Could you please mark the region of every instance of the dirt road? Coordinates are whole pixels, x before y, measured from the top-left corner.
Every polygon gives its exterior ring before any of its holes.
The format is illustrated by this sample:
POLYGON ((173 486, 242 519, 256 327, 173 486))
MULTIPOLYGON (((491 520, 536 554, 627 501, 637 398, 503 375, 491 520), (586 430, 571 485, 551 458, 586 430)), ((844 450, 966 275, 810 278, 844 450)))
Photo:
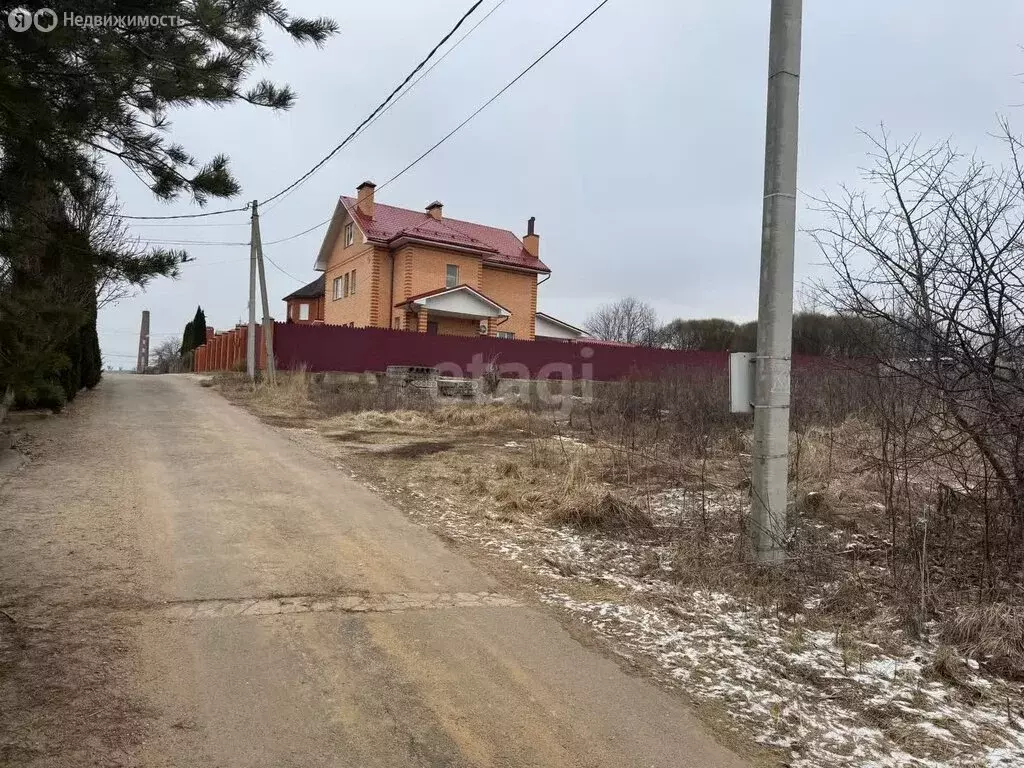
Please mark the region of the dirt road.
POLYGON ((187 377, 110 376, 71 410, 39 427, 31 462, 0 489, 0 732, 0 766, 137 766, 309 768, 324 766, 538 766, 739 768, 745 764, 706 734, 680 701, 577 642, 550 615, 509 596, 496 581, 325 461, 314 457, 187 377))

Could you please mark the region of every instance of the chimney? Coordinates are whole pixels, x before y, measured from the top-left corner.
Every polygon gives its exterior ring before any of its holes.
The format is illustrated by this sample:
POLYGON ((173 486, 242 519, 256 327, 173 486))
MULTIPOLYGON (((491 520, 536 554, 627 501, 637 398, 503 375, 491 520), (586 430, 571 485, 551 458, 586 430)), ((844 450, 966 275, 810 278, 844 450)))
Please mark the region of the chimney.
POLYGON ((529 217, 527 232, 523 239, 523 245, 527 252, 531 254, 534 258, 539 258, 539 236, 534 232, 535 224, 535 217, 529 217))
POLYGON ((426 207, 426 211, 430 216, 436 220, 440 220, 442 217, 443 206, 441 202, 435 200, 426 207))
POLYGON ((364 215, 372 219, 374 216, 375 205, 374 204, 374 196, 375 184, 370 181, 365 181, 357 187, 357 209, 364 215))

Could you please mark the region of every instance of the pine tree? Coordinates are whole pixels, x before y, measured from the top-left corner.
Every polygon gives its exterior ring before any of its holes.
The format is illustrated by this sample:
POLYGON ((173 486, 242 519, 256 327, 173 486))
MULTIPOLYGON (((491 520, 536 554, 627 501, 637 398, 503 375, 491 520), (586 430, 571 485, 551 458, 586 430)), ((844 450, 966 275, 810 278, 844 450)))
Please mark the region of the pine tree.
POLYGON ((192 322, 192 343, 191 347, 193 350, 205 344, 206 336, 206 329, 207 325, 205 315, 200 305, 199 306, 192 322))
POLYGON ((194 331, 193 333, 194 321, 189 320, 186 324, 182 338, 181 353, 183 356, 192 351, 193 347, 194 331))
MULTIPOLYGON (((200 163, 182 146, 167 139, 168 110, 200 104, 219 106, 241 101, 278 110, 291 107, 296 97, 292 89, 264 80, 245 86, 246 75, 272 58, 261 28, 266 24, 282 30, 295 41, 320 46, 338 30, 334 20, 292 18, 279 0, 151 0, 144 4, 147 16, 178 17, 179 24, 136 27, 58 25, 51 33, 0 34, 0 89, 6 109, 0 110, 0 140, 5 154, 21 143, 33 144, 41 162, 37 167, 71 185, 83 159, 98 151, 118 159, 147 181, 156 196, 167 200, 185 192, 201 205, 211 197, 231 197, 240 190, 222 154, 200 163)), ((141 5, 135 0, 77 0, 73 11, 84 16, 139 15, 141 5)))
MULTIPOLYGON (((246 86, 247 74, 272 58, 261 29, 265 24, 282 30, 295 41, 320 46, 338 29, 331 19, 291 18, 279 0, 152 0, 144 5, 147 16, 178 16, 178 25, 137 27, 59 25, 49 33, 0 34, 0 249, 0 392, 12 385, 23 404, 74 396, 81 384, 95 385, 100 364, 95 330, 96 288, 110 279, 140 286, 156 275, 174 276, 186 257, 183 252, 161 251, 139 254, 122 243, 109 247, 96 240, 111 212, 88 221, 68 221, 73 207, 88 205, 103 176, 96 157, 117 158, 148 183, 155 196, 168 200, 184 194, 202 206, 212 197, 233 197, 240 189, 222 154, 201 162, 168 137, 168 111, 198 104, 220 106, 240 101, 277 110, 290 108, 296 95, 288 88, 263 80, 246 86)), ((138 16, 141 8, 135 0, 78 0, 73 12, 85 16, 138 16)))

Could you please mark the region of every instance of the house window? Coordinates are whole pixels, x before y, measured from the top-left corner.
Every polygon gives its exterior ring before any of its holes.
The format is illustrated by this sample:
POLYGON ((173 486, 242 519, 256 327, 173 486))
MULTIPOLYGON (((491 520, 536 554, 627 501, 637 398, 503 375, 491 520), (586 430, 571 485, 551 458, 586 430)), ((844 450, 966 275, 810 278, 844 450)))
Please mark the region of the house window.
POLYGON ((338 277, 333 280, 333 299, 336 300, 342 298, 342 277, 338 277))
POLYGON ((344 232, 344 243, 345 247, 351 246, 354 241, 354 228, 353 223, 350 222, 345 225, 344 232))
POLYGON ((350 278, 349 295, 354 295, 356 291, 356 271, 357 270, 353 269, 350 274, 350 278))
POLYGON ((503 339, 514 339, 515 337, 514 332, 506 331, 497 331, 495 334, 496 338, 503 339))
POLYGON ((349 294, 349 273, 345 273, 343 277, 343 296, 347 297, 349 294))
POLYGON ((446 264, 446 288, 453 288, 459 285, 459 269, 458 265, 452 264, 446 264))
POLYGON ((309 304, 305 303, 301 303, 299 306, 299 320, 304 321, 309 321, 309 304))

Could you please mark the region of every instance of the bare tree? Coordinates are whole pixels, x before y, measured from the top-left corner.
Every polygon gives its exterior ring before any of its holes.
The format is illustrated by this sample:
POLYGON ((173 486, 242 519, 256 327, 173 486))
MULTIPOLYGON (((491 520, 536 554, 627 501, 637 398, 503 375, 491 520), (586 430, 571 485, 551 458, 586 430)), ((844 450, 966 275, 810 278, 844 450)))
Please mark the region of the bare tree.
MULTIPOLYGON (((945 464, 965 493, 977 493, 980 481, 993 477, 1006 527, 1000 532, 1019 554, 1024 536, 1024 172, 1021 141, 1004 122, 1002 128, 1009 163, 995 168, 972 156, 963 156, 946 142, 922 149, 916 142, 893 144, 885 132, 873 140, 872 165, 865 171, 866 191, 844 190, 840 196, 818 201, 828 223, 812 233, 831 269, 831 278, 818 284, 818 298, 836 313, 866 321, 862 342, 879 364, 880 395, 889 404, 878 411, 892 413, 891 402, 913 384, 916 428, 928 430, 931 459, 945 464)), ((986 542, 991 534, 988 489, 984 489, 986 542)))
POLYGON ((176 373, 181 373, 184 369, 181 351, 181 341, 177 339, 172 338, 165 341, 158 346, 153 353, 153 360, 152 367, 157 374, 176 373))
POLYGON ((117 216, 120 207, 109 176, 97 171, 75 195, 66 194, 63 203, 72 226, 79 232, 87 233, 89 247, 96 260, 96 302, 98 308, 131 296, 136 289, 143 289, 155 276, 177 277, 180 265, 189 261, 185 253, 179 250, 147 249, 140 244, 139 239, 131 235, 123 220, 117 216))
POLYGON ((584 328, 594 337, 602 340, 652 346, 657 343, 659 321, 656 312, 652 306, 634 297, 626 297, 601 306, 586 319, 584 328))

